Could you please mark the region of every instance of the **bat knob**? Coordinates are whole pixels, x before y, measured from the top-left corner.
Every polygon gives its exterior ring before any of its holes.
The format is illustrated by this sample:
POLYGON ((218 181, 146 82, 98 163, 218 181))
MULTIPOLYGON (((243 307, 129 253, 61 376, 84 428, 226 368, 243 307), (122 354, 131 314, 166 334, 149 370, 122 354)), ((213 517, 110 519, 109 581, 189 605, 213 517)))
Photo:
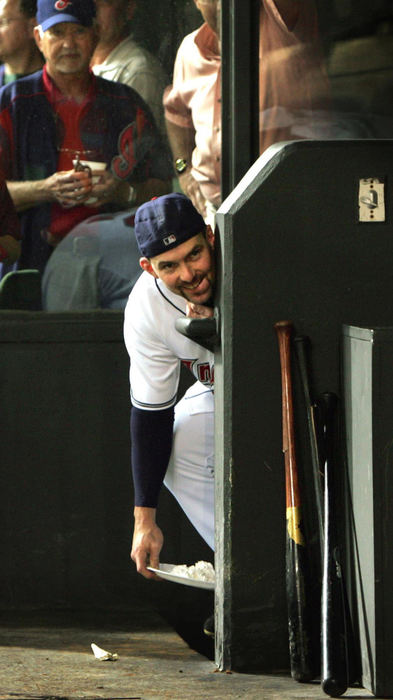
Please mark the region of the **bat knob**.
POLYGON ((338 680, 333 678, 327 678, 322 681, 321 685, 323 692, 331 697, 339 697, 345 693, 347 689, 347 684, 343 681, 338 680))

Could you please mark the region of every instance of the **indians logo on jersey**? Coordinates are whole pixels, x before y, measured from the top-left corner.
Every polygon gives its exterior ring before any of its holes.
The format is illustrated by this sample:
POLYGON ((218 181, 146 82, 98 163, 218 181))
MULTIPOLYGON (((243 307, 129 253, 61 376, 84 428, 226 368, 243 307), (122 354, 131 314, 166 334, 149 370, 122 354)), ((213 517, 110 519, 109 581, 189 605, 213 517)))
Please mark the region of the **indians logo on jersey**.
POLYGON ((187 360, 183 359, 182 362, 194 375, 202 384, 209 386, 214 386, 214 366, 212 366, 207 362, 200 362, 196 359, 192 360, 187 360))

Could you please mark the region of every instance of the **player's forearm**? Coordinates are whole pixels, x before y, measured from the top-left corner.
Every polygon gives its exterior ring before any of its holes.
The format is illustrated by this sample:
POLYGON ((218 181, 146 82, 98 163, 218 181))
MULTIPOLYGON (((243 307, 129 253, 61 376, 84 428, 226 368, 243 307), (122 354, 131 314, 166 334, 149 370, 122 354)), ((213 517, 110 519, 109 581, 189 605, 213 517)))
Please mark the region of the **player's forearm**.
POLYGON ((156 508, 134 506, 134 515, 135 527, 139 529, 148 529, 149 527, 153 527, 156 523, 156 508))
POLYGON ((172 445, 174 411, 173 407, 167 409, 156 411, 143 410, 133 407, 131 413, 131 456, 135 497, 135 506, 154 509, 157 505, 160 492, 168 464, 172 445))
POLYGON ((170 146, 174 162, 180 158, 185 159, 189 164, 191 161, 192 153, 195 147, 195 130, 189 128, 181 127, 166 119, 166 127, 170 146))
POLYGON ((147 578, 155 578, 155 574, 146 567, 150 566, 159 569, 159 556, 163 543, 163 536, 162 532, 155 522, 155 509, 145 508, 135 508, 134 515, 135 520, 131 554, 131 558, 136 562, 137 571, 147 578))

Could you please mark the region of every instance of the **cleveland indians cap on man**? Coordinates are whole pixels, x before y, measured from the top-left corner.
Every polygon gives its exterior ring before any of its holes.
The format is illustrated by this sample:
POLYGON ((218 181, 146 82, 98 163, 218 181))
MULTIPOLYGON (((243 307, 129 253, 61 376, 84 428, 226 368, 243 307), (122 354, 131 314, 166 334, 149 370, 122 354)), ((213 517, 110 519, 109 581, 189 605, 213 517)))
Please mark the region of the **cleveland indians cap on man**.
POLYGON ((190 199, 183 194, 175 192, 147 201, 137 209, 135 216, 135 234, 141 255, 148 258, 158 255, 175 247, 196 235, 205 231, 206 225, 202 217, 195 208, 190 199))
POLYGON ((38 0, 37 5, 37 23, 41 26, 43 31, 47 30, 58 23, 69 22, 81 24, 87 27, 91 26, 96 13, 95 0, 38 0))

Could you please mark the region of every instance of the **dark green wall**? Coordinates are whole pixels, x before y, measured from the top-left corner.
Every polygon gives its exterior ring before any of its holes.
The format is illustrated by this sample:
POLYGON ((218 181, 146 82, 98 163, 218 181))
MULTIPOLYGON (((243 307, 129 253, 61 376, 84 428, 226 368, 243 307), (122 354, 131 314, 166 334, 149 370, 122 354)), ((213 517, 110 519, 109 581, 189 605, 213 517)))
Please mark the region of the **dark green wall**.
MULTIPOLYGON (((1 311, 0 316, 0 395, 1 417, 0 502, 0 611, 31 609, 131 609, 137 606, 153 605, 186 636, 201 633, 201 624, 212 608, 212 593, 184 587, 147 581, 137 574, 129 555, 132 531, 133 492, 130 463, 128 356, 123 343, 121 312, 47 313, 1 311), (188 629, 183 629, 187 610, 189 617, 188 629)), ((166 536, 161 560, 170 563, 192 563, 201 558, 211 560, 212 554, 185 518, 174 500, 164 489, 161 497, 158 520, 166 536)))
MULTIPOLYGON (((218 659, 223 666, 242 671, 275 671, 287 665, 288 643, 285 585, 285 490, 282 445, 281 381, 278 348, 273 325, 279 320, 291 319, 296 333, 311 336, 315 393, 334 391, 341 397, 340 362, 342 324, 391 327, 393 319, 392 266, 393 141, 294 141, 262 156, 223 204, 217 215, 220 247, 220 278, 221 344, 215 363, 217 518, 222 525, 218 533, 216 567, 220 577, 218 659), (360 177, 380 178, 385 184, 386 221, 379 223, 359 223, 358 193, 360 177)), ((298 461, 304 500, 306 533, 314 560, 318 566, 319 554, 315 516, 310 451, 308 447, 306 415, 297 369, 294 361, 295 422, 298 461)), ((313 617, 318 622, 320 600, 313 603, 313 617)), ((343 535, 345 522, 343 516, 337 525, 343 535)), ((341 471, 344 475, 345 454, 341 456, 341 471)))

